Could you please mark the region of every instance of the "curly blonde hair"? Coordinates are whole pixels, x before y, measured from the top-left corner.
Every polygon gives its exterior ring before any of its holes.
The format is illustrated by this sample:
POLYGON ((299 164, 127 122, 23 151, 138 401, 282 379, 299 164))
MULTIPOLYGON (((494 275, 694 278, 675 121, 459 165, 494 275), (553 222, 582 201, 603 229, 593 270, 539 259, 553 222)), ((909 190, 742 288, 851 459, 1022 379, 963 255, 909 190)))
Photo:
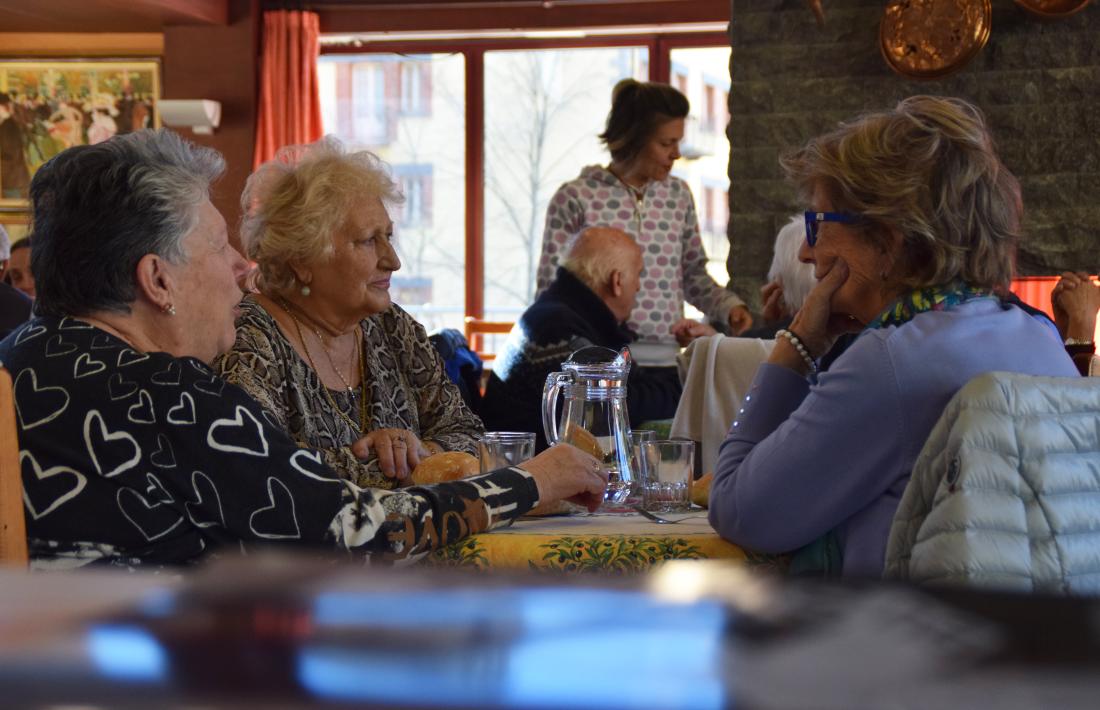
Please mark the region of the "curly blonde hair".
POLYGON ((335 137, 327 136, 313 144, 288 146, 280 150, 273 159, 261 165, 247 180, 241 199, 242 212, 241 237, 247 257, 259 264, 259 285, 262 291, 285 295, 295 288, 297 280, 291 265, 317 263, 333 253, 333 236, 348 223, 350 209, 375 196, 388 205, 400 204, 403 199, 384 162, 369 151, 350 151, 335 137))
POLYGON ((861 215, 863 220, 855 226, 874 245, 886 252, 894 229, 903 236, 891 282, 902 288, 917 288, 945 283, 960 278, 975 287, 1003 288, 1011 281, 1022 213, 1019 184, 997 155, 983 115, 978 108, 962 99, 915 95, 900 102, 893 110, 868 114, 810 141, 806 146, 780 159, 782 166, 807 201, 820 184, 831 198, 833 209, 861 215))

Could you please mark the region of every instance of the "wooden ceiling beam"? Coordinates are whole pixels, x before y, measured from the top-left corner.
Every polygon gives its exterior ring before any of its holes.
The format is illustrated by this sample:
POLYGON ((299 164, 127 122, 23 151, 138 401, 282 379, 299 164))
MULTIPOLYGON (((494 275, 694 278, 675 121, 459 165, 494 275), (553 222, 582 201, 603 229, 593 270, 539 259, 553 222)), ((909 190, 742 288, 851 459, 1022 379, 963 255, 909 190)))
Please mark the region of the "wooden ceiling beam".
POLYGON ((584 2, 557 0, 553 2, 496 0, 422 0, 398 0, 390 2, 317 3, 312 7, 319 15, 322 32, 331 33, 474 30, 479 29, 524 29, 565 28, 729 21, 730 7, 728 0, 599 0, 584 2))

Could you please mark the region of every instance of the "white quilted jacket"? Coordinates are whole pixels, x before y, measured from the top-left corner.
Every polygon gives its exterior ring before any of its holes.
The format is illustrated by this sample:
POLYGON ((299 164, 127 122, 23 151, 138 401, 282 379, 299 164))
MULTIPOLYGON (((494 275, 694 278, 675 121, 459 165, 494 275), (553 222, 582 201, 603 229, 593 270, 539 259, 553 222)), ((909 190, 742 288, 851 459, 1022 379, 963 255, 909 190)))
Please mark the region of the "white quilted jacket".
POLYGON ((1100 379, 1035 377, 1008 373, 992 373, 975 378, 956 394, 935 426, 916 463, 891 527, 884 575, 924 583, 953 583, 1014 590, 1067 594, 1100 594, 1100 379))

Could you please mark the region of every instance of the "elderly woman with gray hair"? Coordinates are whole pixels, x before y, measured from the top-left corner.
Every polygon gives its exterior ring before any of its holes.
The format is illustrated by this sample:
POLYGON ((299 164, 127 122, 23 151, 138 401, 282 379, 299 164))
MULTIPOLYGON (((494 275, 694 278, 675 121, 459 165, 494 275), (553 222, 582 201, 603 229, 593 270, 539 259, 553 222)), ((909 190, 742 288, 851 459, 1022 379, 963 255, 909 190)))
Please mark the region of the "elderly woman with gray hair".
POLYGON ((320 449, 326 461, 361 485, 388 488, 406 481, 422 456, 443 451, 476 452, 477 437, 484 431, 481 421, 467 408, 421 325, 390 299, 390 279, 401 266, 394 244, 393 224, 385 206, 401 200, 396 187, 381 161, 369 152, 350 152, 334 137, 310 145, 288 147, 249 177, 243 196, 242 240, 248 256, 259 264, 259 292, 242 301, 236 343, 215 366, 224 377, 252 395, 297 442, 320 449))
POLYGON ((13 376, 29 547, 35 567, 59 569, 91 564, 148 567, 190 564, 214 553, 235 553, 262 543, 330 548, 388 559, 416 559, 436 547, 514 519, 538 504, 573 496, 593 509, 601 502, 606 482, 595 459, 569 446, 556 447, 522 465, 459 481, 396 491, 365 489, 347 480, 348 472, 330 467, 319 450, 299 447, 273 416, 243 390, 220 379, 207 364, 234 343, 241 294, 237 284, 248 264, 228 242, 225 221, 209 201, 209 185, 223 171, 223 159, 214 151, 189 144, 168 131, 139 131, 63 152, 38 169, 30 188, 35 242, 31 260, 38 287, 38 317, 0 342, 0 359, 13 376))

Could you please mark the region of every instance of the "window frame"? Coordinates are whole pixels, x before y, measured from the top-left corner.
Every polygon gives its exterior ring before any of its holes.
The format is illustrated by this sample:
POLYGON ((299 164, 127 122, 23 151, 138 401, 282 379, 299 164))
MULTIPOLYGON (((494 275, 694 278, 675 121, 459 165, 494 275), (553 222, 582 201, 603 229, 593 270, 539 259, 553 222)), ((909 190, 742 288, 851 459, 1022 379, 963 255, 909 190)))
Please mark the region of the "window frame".
POLYGON ((699 47, 729 47, 728 36, 722 32, 677 33, 639 32, 638 34, 593 36, 580 38, 523 38, 371 41, 335 46, 322 44, 321 53, 326 55, 387 53, 400 55, 461 54, 465 62, 465 273, 464 278, 465 316, 484 319, 485 255, 485 188, 483 178, 485 164, 484 147, 484 56, 488 51, 587 48, 644 47, 648 50, 649 81, 667 83, 671 80, 671 52, 676 49, 699 47))

